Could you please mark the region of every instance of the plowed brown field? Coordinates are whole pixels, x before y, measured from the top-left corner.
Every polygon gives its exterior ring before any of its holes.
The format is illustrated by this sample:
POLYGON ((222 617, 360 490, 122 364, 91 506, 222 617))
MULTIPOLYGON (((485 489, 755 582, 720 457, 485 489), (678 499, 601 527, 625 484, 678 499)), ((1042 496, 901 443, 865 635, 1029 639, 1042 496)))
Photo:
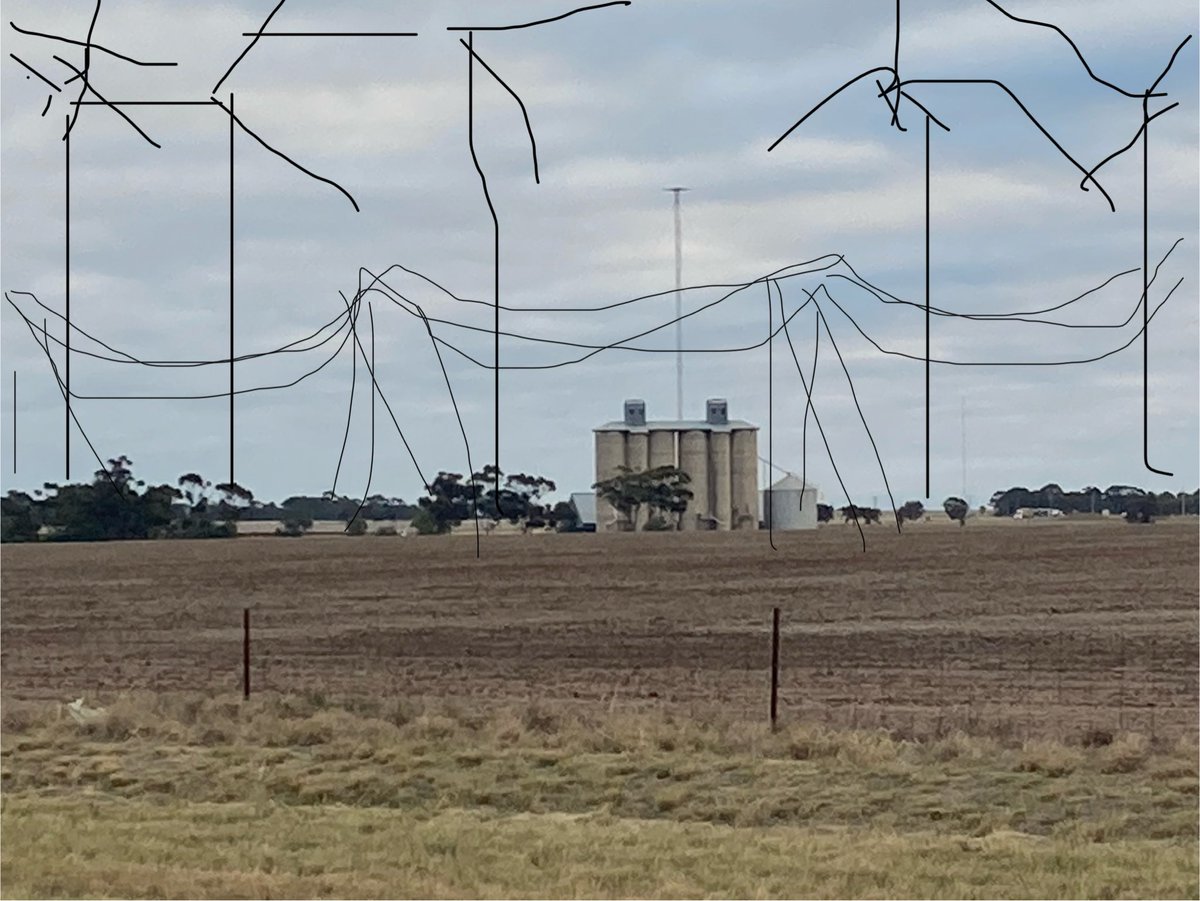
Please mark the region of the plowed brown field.
POLYGON ((781 715, 922 734, 956 728, 1015 737, 1071 737, 1093 730, 1135 730, 1164 739, 1197 733, 1198 542, 1195 520, 1136 526, 1110 521, 919 525, 900 535, 881 526, 869 527, 865 554, 853 526, 831 525, 809 533, 776 534, 774 551, 765 533, 489 536, 476 560, 474 538, 318 537, 4 547, 1 676, 6 697, 68 700, 82 694, 101 698, 126 689, 233 691, 240 687, 242 607, 252 609, 253 690, 461 698, 469 702, 540 700, 611 708, 666 706, 681 712, 713 708, 754 718, 766 714, 771 607, 783 608, 781 715))

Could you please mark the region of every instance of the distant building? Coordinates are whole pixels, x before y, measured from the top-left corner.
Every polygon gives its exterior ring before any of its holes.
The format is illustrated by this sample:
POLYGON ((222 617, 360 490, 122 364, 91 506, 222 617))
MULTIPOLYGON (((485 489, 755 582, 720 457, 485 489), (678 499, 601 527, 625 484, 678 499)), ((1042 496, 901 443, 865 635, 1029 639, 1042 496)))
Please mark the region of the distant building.
POLYGON ((587 531, 596 531, 596 495, 591 492, 578 492, 571 494, 569 501, 575 512, 582 530, 587 531))
MULTIPOLYGON (((717 398, 707 400, 705 420, 646 421, 644 400, 626 400, 623 421, 607 423, 595 429, 595 469, 597 482, 617 476, 622 466, 638 472, 665 466, 677 467, 688 475, 693 496, 680 522, 684 530, 713 529, 722 530, 759 528, 759 493, 757 489, 757 427, 745 421, 729 421, 726 400, 717 398)), ((597 531, 613 531, 642 525, 626 523, 611 505, 597 497, 595 507, 597 531)))
POLYGON ((1055 508, 1037 508, 1023 507, 1017 509, 1013 515, 1013 519, 1026 519, 1039 518, 1060 517, 1064 515, 1062 510, 1055 508))

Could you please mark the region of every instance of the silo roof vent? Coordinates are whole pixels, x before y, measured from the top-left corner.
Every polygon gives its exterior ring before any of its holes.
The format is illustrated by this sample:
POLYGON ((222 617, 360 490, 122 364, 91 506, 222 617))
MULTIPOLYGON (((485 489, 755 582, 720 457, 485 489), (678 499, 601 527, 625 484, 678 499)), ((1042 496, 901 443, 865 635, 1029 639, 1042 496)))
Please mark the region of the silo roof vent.
POLYGON ((644 400, 638 399, 630 399, 625 401, 624 406, 624 424, 628 426, 646 426, 646 412, 644 400))
POLYGON ((724 425, 728 423, 728 416, 727 403, 726 399, 718 398, 711 398, 706 401, 706 422, 711 425, 724 425))

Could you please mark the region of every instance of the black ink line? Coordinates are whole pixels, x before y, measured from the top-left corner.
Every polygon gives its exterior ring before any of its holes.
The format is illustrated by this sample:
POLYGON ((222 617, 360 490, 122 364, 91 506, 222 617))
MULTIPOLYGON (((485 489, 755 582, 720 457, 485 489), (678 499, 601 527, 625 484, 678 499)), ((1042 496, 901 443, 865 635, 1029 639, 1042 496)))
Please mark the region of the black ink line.
MULTIPOLYGON (((75 70, 81 77, 82 83, 77 100, 82 100, 86 94, 89 86, 87 74, 90 70, 91 50, 93 35, 101 5, 103 0, 96 0, 92 18, 89 25, 84 46, 84 62, 82 72, 75 70)), ((68 128, 69 132, 74 126, 79 116, 79 106, 75 105, 68 128)), ((101 96, 97 93, 97 97, 101 96)))
MULTIPOLYGON (((470 445, 462 418, 442 355, 438 346, 439 340, 434 336, 429 319, 420 305, 413 303, 413 306, 423 322, 438 360, 464 443, 464 447, 472 489, 473 517, 475 532, 477 560, 481 557, 480 531, 478 501, 480 495, 470 451, 470 445)), ((372 290, 379 277, 373 275, 371 286, 366 290, 372 290)), ((360 286, 362 270, 360 270, 360 286)), ((499 499, 497 505, 499 510, 499 499)))
MULTIPOLYGON (((178 66, 178 62, 144 62, 121 54, 101 45, 91 42, 90 47, 95 50, 102 52, 135 65, 147 67, 171 67, 178 66)), ((81 41, 53 34, 43 33, 21 28, 11 21, 10 26, 19 33, 54 40, 79 46, 88 46, 81 41)))
POLYGON ((900 519, 881 456, 857 397, 849 371, 846 365, 827 321, 814 294, 806 291, 808 295, 815 305, 819 322, 824 325, 827 334, 845 374, 854 404, 866 431, 876 457, 892 508, 898 533, 901 531, 900 519))
MULTIPOLYGON (((35 340, 45 353, 55 379, 56 386, 65 398, 67 393, 64 389, 64 384, 55 362, 49 351, 48 342, 44 341, 47 334, 45 320, 43 326, 43 333, 44 343, 37 342, 37 336, 36 327, 26 318, 25 323, 33 335, 35 340)), ((72 411, 71 416, 85 441, 99 465, 100 469, 116 490, 119 496, 128 504, 129 499, 124 495, 104 464, 78 419, 72 411)))
MULTIPOLYGON (((783 133, 777 140, 768 147, 768 152, 772 151, 800 125, 836 96, 860 80, 878 72, 891 72, 894 80, 882 93, 897 91, 898 97, 909 96, 902 89, 909 84, 992 84, 1003 90, 1025 115, 1065 158, 1084 174, 1083 190, 1087 191, 1086 182, 1094 184, 1108 202, 1111 210, 1115 212, 1115 203, 1092 173, 1078 163, 1028 109, 1016 94, 1003 83, 993 79, 917 79, 901 80, 894 67, 884 66, 873 68, 859 74, 830 93, 783 133)), ((940 127, 947 128, 939 120, 940 127)), ((1166 96, 1159 93, 1152 96, 1166 96)), ((1187 43, 1186 39, 1180 47, 1187 43)))
MULTIPOLYGON (((682 291, 695 291, 713 288, 733 288, 744 290, 769 278, 780 280, 825 270, 843 262, 844 258, 836 254, 825 254, 820 257, 787 266, 745 283, 715 283, 682 287, 682 291), (811 266, 823 260, 833 260, 824 265, 794 273, 783 274, 792 269, 811 266)), ((675 289, 643 295, 626 300, 592 307, 532 307, 500 305, 501 310, 508 312, 602 312, 645 301, 675 295, 675 289)), ((380 277, 380 284, 388 285, 381 279, 395 268, 421 279, 457 302, 492 307, 490 302, 458 296, 425 274, 396 263, 390 266, 380 277)))
POLYGON ((931 439, 930 386, 931 382, 930 349, 931 320, 930 315, 930 136, 930 116, 925 119, 925 343, 925 471, 926 478, 925 497, 929 501, 931 493, 931 472, 930 451, 931 439))
POLYGON ((1134 136, 1126 145, 1110 154, 1088 172, 1087 176, 1081 181, 1080 187, 1082 188, 1087 179, 1113 159, 1131 149, 1142 136, 1148 122, 1181 105, 1177 101, 1158 111, 1142 122, 1134 136))
POLYGON ((61 92, 61 88, 33 67, 12 53, 9 56, 17 62, 52 88, 57 92, 61 92))
POLYGON ((1166 66, 1152 85, 1147 92, 1142 95, 1133 95, 1136 96, 1142 96, 1145 98, 1163 96, 1167 96, 1164 94, 1158 94, 1154 93, 1155 90, 1171 69, 1178 55, 1186 44, 1190 41, 1192 36, 1188 35, 1176 48, 1169 60, 1166 66))
POLYGON ((367 482, 362 495, 362 499, 354 513, 347 522, 344 531, 349 531, 351 525, 357 518, 366 503, 373 478, 373 473, 375 458, 376 436, 376 407, 377 383, 377 369, 375 361, 375 333, 372 304, 369 300, 367 304, 370 332, 371 377, 370 432, 370 449, 367 482))
POLYGON ((1051 23, 1019 17, 1010 13, 993 0, 984 0, 990 5, 1010 19, 1021 23, 1044 27, 1051 29, 1063 37, 1072 48, 1090 77, 1095 81, 1119 93, 1132 98, 1140 97, 1140 94, 1129 92, 1110 82, 1096 75, 1073 40, 1059 27, 1051 23))
MULTIPOLYGON (((1117 347, 1096 356, 1069 360, 1035 361, 967 361, 933 358, 932 362, 942 365, 993 367, 1031 367, 1080 365, 1097 362, 1120 353, 1132 345, 1144 332, 1140 327, 1129 340, 1117 347)), ((821 288, 827 296, 851 322, 863 337, 882 353, 921 362, 925 357, 885 349, 869 336, 833 297, 823 284, 821 288)), ((1154 312, 1150 314, 1149 321, 1153 319, 1182 283, 1184 279, 1180 278, 1167 294, 1165 298, 1156 305, 1154 312)))
MULTIPOLYGON (((592 352, 578 359, 586 359, 604 350, 615 349, 641 353, 663 353, 676 351, 665 348, 628 347, 624 345, 633 338, 629 338, 603 345, 592 345, 554 339, 541 338, 502 331, 501 336, 558 346, 588 349, 592 352)), ((137 359, 122 351, 115 349, 73 324, 72 331, 81 334, 105 348, 126 357, 125 361, 82 350, 72 350, 72 354, 79 353, 98 359, 121 363, 133 363, 149 366, 187 367, 205 365, 228 364, 228 357, 223 357, 207 361, 171 361, 156 363, 137 359)), ((483 333, 491 333, 493 329, 486 329, 474 326, 464 325, 450 320, 432 319, 417 307, 415 311, 410 307, 415 306, 380 277, 372 274, 372 286, 363 291, 377 291, 381 293, 389 293, 397 298, 394 302, 411 315, 420 316, 425 323, 436 322, 456 328, 483 333), (373 288, 375 284, 383 285, 382 289, 373 288)), ((314 340, 326 329, 336 324, 343 318, 340 314, 327 324, 320 327, 312 336, 293 341, 276 350, 241 355, 235 358, 240 362, 255 359, 279 353, 296 353, 300 350, 288 350, 309 340, 314 340)), ((869 292, 877 300, 884 303, 889 303, 882 295, 887 293, 874 288, 854 270, 852 266, 841 257, 835 257, 839 262, 843 262, 850 271, 856 275, 854 279, 839 275, 826 275, 825 278, 839 277, 844 278, 853 284, 869 292)), ((783 279, 796 277, 793 273, 776 278, 770 275, 757 278, 725 294, 722 298, 705 305, 703 309, 711 308, 756 284, 768 278, 777 282, 783 279)), ((687 348, 683 352, 694 353, 728 353, 752 350, 761 346, 765 342, 759 341, 743 347, 703 348, 687 348)), ((434 336, 436 342, 449 348, 480 368, 492 369, 494 365, 476 360, 453 345, 434 336)), ((1122 327, 1130 322, 1137 311, 1140 302, 1140 298, 1124 322, 1117 325, 1078 326, 1050 321, 1045 324, 1071 327, 1084 327, 1107 328, 1122 327)), ((300 378, 282 386, 262 386, 250 389, 246 392, 270 389, 272 387, 290 387, 327 365, 336 355, 336 353, 324 363, 300 378)), ((575 360, 541 366, 502 366, 501 369, 544 369, 555 368, 579 361, 575 360)), ((999 317, 1006 314, 985 314, 974 316, 970 314, 948 313, 942 311, 938 314, 967 319, 976 319, 988 316, 997 316, 996 321, 1010 321, 999 317)), ((225 396, 225 391, 218 395, 192 395, 188 396, 172 395, 154 396, 154 399, 206 399, 212 397, 225 396)), ((49 308, 29 292, 16 291, 15 294, 29 297, 40 307, 60 319, 64 318, 62 314, 49 308)), ((1150 281, 1151 285, 1155 284, 1159 270, 1182 240, 1178 239, 1167 252, 1154 270, 1154 275, 1150 281)), ((1003 365, 1056 365, 1083 361, 1053 361, 1049 363, 1015 363, 1003 365)), ((318 342, 316 346, 302 350, 314 350, 332 340, 341 330, 340 325, 335 333, 318 342)), ((920 309, 923 305, 896 298, 891 302, 920 309)), ((1093 288, 1073 300, 1060 304, 1056 308, 1061 308, 1082 298, 1098 289, 1093 288)), ((7 291, 4 296, 23 318, 29 319, 9 297, 7 291)), ((647 334, 673 324, 674 320, 668 321, 643 333, 647 334)), ((943 362, 955 365, 976 365, 968 361, 941 361, 936 360, 932 362, 943 362)), ((413 270, 406 269, 397 263, 387 269, 400 268, 408 272, 420 275, 413 270)), ((421 277, 430 284, 437 284, 426 276, 421 277)), ((89 396, 81 396, 85 399, 110 399, 89 396)), ((1129 341, 1122 347, 1106 355, 1110 355, 1128 346, 1129 341)), ((370 274, 364 268, 360 272, 360 285, 362 274, 370 274)), ((796 266, 790 266, 777 271, 784 272, 796 266)), ((913 357, 902 355, 910 359, 920 360, 924 357, 913 357)), ((65 346, 61 340, 50 338, 59 344, 65 346)), ((931 305, 931 312, 940 312, 931 305)), ((131 399, 118 396, 112 399, 131 399)), ((1110 283, 1115 276, 1107 280, 1105 284, 1110 283)), ((990 362, 978 365, 996 365, 990 362)), ((1039 320, 1020 320, 1025 321, 1041 322, 1039 320)), ((343 346, 349 336, 342 341, 343 346)), ((483 303, 478 301, 470 301, 474 303, 483 303)), ((876 348, 882 350, 876 343, 876 348)), ((1127 272, 1139 271, 1135 269, 1127 272)), ((807 300, 800 308, 807 304, 807 300)))
POLYGON ((525 28, 561 20, 581 12, 618 5, 625 6, 631 5, 631 0, 614 0, 610 2, 581 7, 560 15, 549 18, 521 24, 502 26, 460 26, 448 27, 446 31, 501 31, 525 28))
MULTIPOLYGON (((569 347, 590 349, 592 352, 576 359, 560 363, 551 364, 544 366, 508 366, 500 368, 507 369, 535 369, 554 368, 585 360, 604 350, 617 349, 643 353, 656 353, 669 352, 665 349, 629 347, 623 346, 629 342, 640 337, 665 328, 674 323, 674 319, 649 329, 639 334, 605 345, 591 345, 553 339, 539 338, 501 331, 502 336, 534 342, 569 347)), ((738 287, 720 298, 681 318, 686 318, 722 303, 737 293, 763 280, 763 278, 759 278, 738 287)), ((734 352, 753 349, 761 346, 762 342, 758 342, 743 347, 729 348, 685 348, 684 353, 690 353, 734 352)), ((438 319, 432 321, 469 331, 484 333, 492 330, 461 324, 456 322, 438 319)), ((484 368, 491 368, 490 364, 485 364, 466 354, 452 345, 446 344, 452 349, 474 364, 484 368)), ((923 308, 924 304, 916 304, 896 299, 897 303, 923 308)), ((960 318, 976 318, 966 314, 946 313, 950 315, 960 318)), ((380 278, 380 283, 394 293, 398 293, 380 278)), ((1063 323, 1052 322, 1047 324, 1064 325, 1063 323)), ((854 271, 852 267, 847 263, 847 267, 854 271)), ((931 306, 931 312, 937 309, 931 306)), ((871 291, 861 284, 859 286, 871 291)), ((923 359, 923 357, 915 357, 914 359, 923 359)), ((396 266, 391 268, 404 268, 396 266)), ((483 303, 477 301, 471 303, 483 303)), ((1065 303, 1058 306, 1065 306, 1065 303)), ((1136 312, 1136 305, 1133 311, 1136 312)), ((411 272, 413 270, 404 270, 411 272)), ((1070 303, 1075 301, 1067 301, 1070 303)), ((1107 328, 1111 326, 1103 326, 1107 328)))
POLYGON ((271 152, 283 159, 302 172, 317 180, 332 186, 349 199, 356 212, 360 211, 358 204, 350 193, 340 185, 330 179, 320 176, 306 168, 288 156, 272 146, 245 125, 231 110, 226 108, 221 102, 214 97, 210 100, 232 117, 234 122, 246 133, 255 139, 258 143, 271 152))
POLYGON ((213 88, 211 93, 215 94, 234 69, 255 45, 264 30, 275 15, 287 0, 279 0, 259 29, 252 41, 246 47, 230 66, 213 88))
POLYGON ((64 396, 65 402, 64 441, 65 479, 70 480, 70 421, 71 417, 70 400, 70 368, 71 350, 70 346, 71 330, 70 284, 71 280, 70 227, 71 216, 70 205, 70 119, 69 114, 66 118, 66 129, 64 137, 65 153, 64 167, 65 177, 65 249, 64 257, 65 287, 65 327, 66 343, 65 361, 66 379, 64 396))
MULTIPOLYGON (((1014 92, 1003 83, 994 79, 910 79, 899 83, 900 86, 911 84, 991 84, 1001 89, 1018 107, 1035 126, 1067 160, 1084 174, 1085 182, 1089 181, 1097 187, 1108 202, 1111 210, 1115 212, 1115 204, 1103 186, 1073 157, 1066 150, 1029 110, 1014 92)), ((1085 186, 1083 190, 1088 190, 1085 186)))
MULTIPOLYGON (((546 365, 512 365, 499 367, 506 370, 537 370, 558 368, 585 361, 601 352, 614 349, 640 353, 676 353, 676 349, 631 347, 625 346, 627 342, 670 326, 677 320, 672 319, 641 334, 604 345, 592 345, 554 339, 533 337, 501 330, 500 336, 535 343, 586 349, 591 352, 574 359, 546 365)), ((754 350, 762 347, 765 342, 759 341, 748 345, 730 348, 683 348, 683 353, 730 353, 754 350)), ((431 321, 468 331, 491 335, 492 329, 429 317, 431 321)), ((481 368, 494 369, 493 365, 479 361, 452 344, 439 338, 434 339, 481 368)), ((412 315, 423 315, 408 308, 402 295, 398 295, 401 299, 392 301, 412 315)), ((715 306, 733 295, 736 291, 719 300, 709 304, 705 308, 715 306)), ((748 283, 739 290, 744 290, 764 280, 760 278, 748 283)), ((399 294, 389 287, 388 291, 399 294)), ((366 289, 380 291, 381 289, 366 289)))
MULTIPOLYGON (((823 441, 832 467, 849 505, 861 538, 864 554, 866 551, 865 534, 859 521, 856 507, 853 503, 843 481, 834 459, 814 404, 812 408, 813 417, 823 441)), ((782 328, 803 386, 810 402, 812 398, 812 394, 809 384, 805 381, 804 376, 791 340, 784 308, 782 291, 779 291, 779 303, 783 320, 782 328)))
MULTIPOLYGON (((351 344, 352 376, 347 418, 342 445, 339 455, 332 486, 330 493, 336 495, 337 484, 346 449, 352 418, 355 391, 356 387, 357 354, 354 344, 351 344)), ((350 324, 351 333, 355 334, 357 314, 360 308, 357 297, 352 311, 350 303, 340 291, 339 293, 346 305, 348 320, 350 324)))
POLYGON ((1143 148, 1143 220, 1142 249, 1143 295, 1142 299, 1143 321, 1142 337, 1143 351, 1143 462, 1147 469, 1154 473, 1170 477, 1173 473, 1156 468, 1150 464, 1148 453, 1148 431, 1149 409, 1148 387, 1149 303, 1148 230, 1149 207, 1148 194, 1148 141, 1150 117, 1148 113, 1149 94, 1153 87, 1144 96, 1142 105, 1143 113, 1142 140, 1143 148))
MULTIPOLYGON (((915 107, 942 127, 942 131, 950 131, 949 126, 935 115, 931 113, 907 91, 900 90, 894 109, 900 109, 899 97, 903 97, 915 107)), ((888 103, 888 109, 893 109, 892 100, 889 96, 896 88, 896 82, 886 88, 880 84, 880 79, 875 78, 875 87, 881 90, 876 96, 881 97, 888 103)), ((900 131, 907 132, 907 128, 900 127, 900 131)))
POLYGON ((935 116, 923 105, 906 92, 901 89, 900 95, 915 105, 929 118, 945 131, 949 133, 951 129, 942 122, 935 116))
POLYGON ((40 116, 44 118, 49 109, 54 95, 48 95, 47 99, 46 104, 40 116))
MULTIPOLYGON (((493 223, 493 262, 494 330, 494 401, 495 427, 495 467, 500 471, 500 332, 499 328, 500 312, 499 301, 500 297, 499 280, 500 252, 500 242, 498 218, 488 187, 487 180, 477 156, 474 143, 473 78, 475 55, 473 49, 473 33, 468 33, 468 144, 473 163, 480 178, 483 192, 493 223)), ((496 491, 497 512, 502 514, 500 492, 496 491)))
POLYGON ((72 105, 86 106, 99 105, 117 107, 130 106, 212 106, 212 100, 198 101, 114 101, 100 100, 94 101, 81 100, 71 101, 72 105))
MULTIPOLYGON (((900 0, 896 0, 895 25, 895 40, 893 70, 896 86, 900 84, 899 67, 899 60, 901 29, 901 15, 900 0)), ((901 125, 898 118, 898 111, 900 98, 898 94, 895 106, 889 102, 892 112, 891 124, 902 131, 907 131, 901 125)))
MULTIPOLYGON (((1136 305, 1130 316, 1118 325, 1077 326, 1052 320, 1024 319, 1019 317, 1035 316, 1065 308, 1102 289, 1119 277, 1142 271, 1140 266, 1117 273, 1098 285, 1065 302, 1039 310, 992 314, 972 314, 951 312, 931 305, 932 312, 937 315, 970 320, 999 321, 1014 321, 1070 327, 1107 328, 1122 327, 1130 322, 1137 309, 1136 305)), ((891 303, 923 308, 923 304, 904 300, 874 285, 859 274, 849 262, 842 259, 842 263, 853 273, 853 278, 837 273, 826 274, 825 278, 839 278, 857 285, 870 293, 883 303, 891 303)), ((1151 280, 1152 286, 1160 268, 1183 240, 1179 237, 1155 267, 1155 275, 1151 280)))
MULTIPOLYGON (((542 344, 590 350, 592 352, 572 360, 541 366, 502 366, 501 369, 549 369, 581 362, 605 350, 616 349, 640 353, 665 353, 678 351, 661 348, 627 347, 628 342, 672 325, 676 320, 672 319, 641 333, 604 345, 594 345, 563 340, 537 337, 504 331, 499 332, 502 337, 542 344)), ((1007 322, 1011 321, 1050 325, 1062 327, 1108 329, 1125 327, 1139 309, 1136 303, 1129 316, 1122 322, 1114 324, 1082 325, 1032 319, 1008 319, 1009 314, 965 314, 942 311, 930 305, 931 312, 949 317, 975 320, 1007 322)), ((924 304, 897 299, 892 301, 885 300, 864 281, 859 281, 840 275, 827 275, 826 278, 842 278, 869 292, 882 302, 892 303, 924 309, 924 304)), ((742 346, 722 348, 683 348, 684 353, 729 353, 753 350, 762 346, 762 341, 742 346)), ((491 334, 493 329, 469 325, 450 320, 431 318, 433 322, 472 332, 491 334)), ((737 293, 764 280, 758 278, 706 305, 696 312, 713 307, 727 300, 737 293)), ((484 368, 493 368, 471 357, 452 345, 446 345, 474 364, 484 368)), ((1073 300, 1057 305, 1062 307, 1075 302, 1098 289, 1093 288, 1073 300)), ((379 283, 392 293, 403 299, 402 295, 380 278, 379 283)), ((687 318, 695 313, 690 313, 680 318, 687 318)), ((923 355, 912 359, 921 360, 923 355)), ((418 315, 410 310, 410 315, 418 315)))
POLYGON ((230 482, 234 483, 235 449, 235 324, 235 162, 234 93, 230 92, 229 119, 229 422, 230 482))
POLYGON ((419 33, 413 32, 243 32, 241 36, 256 37, 416 37, 419 33))
MULTIPOLYGON (((712 288, 736 288, 742 291, 772 277, 777 281, 787 278, 793 278, 832 268, 839 263, 845 263, 845 259, 834 253, 827 253, 820 257, 781 267, 750 282, 695 284, 681 288, 687 292, 712 288), (797 272, 787 272, 791 269, 799 269, 828 259, 834 262, 797 272)), ((663 291, 593 307, 516 307, 500 305, 500 309, 507 313, 599 313, 647 300, 653 300, 667 296, 674 296, 674 289, 663 291)), ((486 300, 477 300, 462 298, 421 272, 393 262, 380 277, 380 284, 387 285, 381 279, 395 268, 430 284, 451 299, 461 303, 492 307, 486 300)))
MULTIPOLYGON (((469 441, 445 363, 438 346, 439 340, 434 336, 429 319, 420 305, 413 303, 416 313, 423 321, 433 349, 437 357, 462 436, 472 489, 473 511, 473 518, 475 529, 477 559, 481 557, 480 532, 478 502, 479 492, 472 460, 469 441)), ((360 268, 358 298, 368 291, 375 290, 374 285, 381 282, 381 277, 360 268), (372 282, 366 289, 362 289, 362 276, 364 272, 372 276, 372 282)), ((389 291, 401 298, 403 297, 385 284, 389 291)), ((395 267, 389 267, 388 272, 395 267)), ((426 482, 427 491, 430 488, 426 482)))
POLYGON ((408 453, 427 492, 431 490, 431 483, 424 476, 413 452, 384 393, 374 382, 373 368, 369 362, 366 351, 363 347, 355 329, 350 334, 356 347, 361 355, 368 370, 371 375, 380 399, 383 403, 408 453))
MULTIPOLYGON (((222 390, 216 393, 193 395, 146 395, 142 396, 116 395, 89 395, 73 394, 74 399, 97 400, 209 400, 227 397, 227 390, 222 390)), ((325 368, 335 358, 350 336, 349 332, 339 346, 327 360, 292 381, 276 385, 258 386, 234 391, 237 395, 254 393, 262 391, 282 389, 292 387, 325 368)), ((5 291, 5 298, 15 309, 19 310, 5 291)), ((213 363, 227 364, 227 359, 223 357, 213 363)), ((61 345, 59 339, 50 339, 61 345)), ((25 295, 28 292, 12 292, 25 295)), ((269 354, 257 354, 256 356, 266 356, 269 354)), ((28 317, 20 314, 28 322, 28 317)), ((93 354, 85 354, 89 356, 97 356, 93 354)), ((80 351, 73 351, 79 353, 87 353, 80 351)))
MULTIPOLYGON (((222 357, 210 360, 190 361, 150 361, 137 358, 123 351, 114 348, 73 323, 70 327, 72 331, 89 339, 102 347, 127 359, 118 359, 75 348, 74 353, 110 362, 125 364, 134 364, 155 368, 190 368, 214 365, 228 365, 228 357, 222 357)), ((272 350, 249 354, 244 354, 236 357, 236 362, 244 362, 282 353, 298 353, 317 349, 330 341, 341 331, 341 327, 313 347, 293 349, 297 345, 309 340, 315 340, 316 336, 337 323, 343 317, 339 315, 329 322, 321 326, 315 333, 272 350)), ((12 291, 17 295, 30 297, 38 306, 55 317, 66 320, 64 315, 50 308, 31 293, 22 291, 12 291)))
MULTIPOLYGON (((108 106, 130 125, 149 143, 160 150, 162 146, 151 138, 128 116, 117 107, 108 103, 105 99, 85 78, 83 91, 90 91, 101 101, 102 105, 108 106)), ((76 72, 81 72, 67 61, 55 55, 54 59, 76 72)), ((75 107, 75 113, 78 113, 80 105, 88 105, 76 102, 75 107)), ((69 116, 67 131, 71 129, 71 119, 69 116)))
MULTIPOLYGON (((767 152, 771 152, 797 128, 827 103, 831 101, 839 94, 859 81, 875 73, 882 72, 892 73, 894 78, 896 74, 893 68, 885 66, 870 69, 858 75, 846 82, 828 95, 799 119, 768 147, 767 152)), ((899 81, 895 80, 892 86, 899 86, 899 81)))
POLYGON ((875 83, 879 91, 879 96, 883 98, 892 115, 894 125, 902 132, 907 132, 907 129, 899 123, 896 115, 898 103, 893 105, 889 92, 885 90, 879 80, 875 78, 875 83))
POLYGON ((814 316, 814 352, 813 363, 802 426, 802 495, 807 486, 807 425, 809 413, 813 410, 811 392, 815 390, 815 379, 819 355, 820 326, 818 318, 814 316))
POLYGON ((1192 37, 1190 35, 1178 45, 1167 65, 1144 95, 1142 100, 1143 118, 1143 279, 1144 288, 1143 299, 1143 400, 1144 464, 1150 471, 1170 477, 1172 473, 1150 466, 1148 455, 1148 310, 1149 299, 1148 295, 1149 285, 1146 280, 1148 273, 1148 220, 1149 214, 1148 191, 1148 143, 1149 123, 1153 117, 1148 115, 1148 105, 1151 94, 1168 73, 1179 53, 1192 37))
MULTIPOLYGON (((766 496, 767 502, 766 516, 768 523, 770 547, 777 551, 774 539, 773 523, 775 510, 775 497, 773 489, 774 476, 773 453, 773 343, 772 339, 773 327, 773 312, 771 284, 769 279, 766 284, 767 291, 768 327, 767 339, 768 357, 768 471, 766 496)), ((801 497, 801 507, 803 503, 803 487, 801 497)))
POLYGON ((536 143, 526 107, 519 96, 472 48, 468 43, 460 39, 460 42, 475 58, 518 103, 522 112, 531 144, 535 179, 535 183, 540 184, 536 143))

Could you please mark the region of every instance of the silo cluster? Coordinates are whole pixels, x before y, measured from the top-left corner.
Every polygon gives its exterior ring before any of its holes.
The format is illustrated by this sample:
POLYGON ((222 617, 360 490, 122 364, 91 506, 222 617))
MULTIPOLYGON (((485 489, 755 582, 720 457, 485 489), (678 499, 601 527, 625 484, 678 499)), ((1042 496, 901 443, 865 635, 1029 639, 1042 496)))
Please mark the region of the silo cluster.
MULTIPOLYGON (((759 522, 759 494, 757 488, 757 427, 743 421, 729 421, 725 399, 708 399, 704 420, 646 421, 644 401, 626 400, 623 420, 595 428, 596 482, 604 481, 619 474, 623 466, 637 472, 669 465, 677 467, 688 475, 693 496, 680 523, 684 530, 758 529, 759 522)), ((638 523, 625 523, 611 505, 597 495, 596 504, 597 529, 604 532, 643 527, 646 513, 638 523)))

